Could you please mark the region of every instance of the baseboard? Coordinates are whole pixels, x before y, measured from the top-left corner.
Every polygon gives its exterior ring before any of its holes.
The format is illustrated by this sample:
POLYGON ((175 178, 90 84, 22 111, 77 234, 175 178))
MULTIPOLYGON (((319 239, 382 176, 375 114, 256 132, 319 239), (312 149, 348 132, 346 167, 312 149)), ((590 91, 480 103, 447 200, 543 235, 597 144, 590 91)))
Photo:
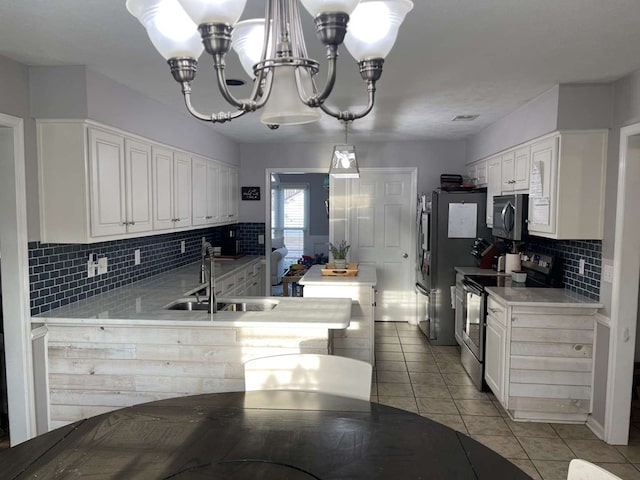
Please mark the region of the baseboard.
POLYGON ((587 419, 586 424, 587 426, 599 439, 604 440, 604 428, 591 414, 587 419))

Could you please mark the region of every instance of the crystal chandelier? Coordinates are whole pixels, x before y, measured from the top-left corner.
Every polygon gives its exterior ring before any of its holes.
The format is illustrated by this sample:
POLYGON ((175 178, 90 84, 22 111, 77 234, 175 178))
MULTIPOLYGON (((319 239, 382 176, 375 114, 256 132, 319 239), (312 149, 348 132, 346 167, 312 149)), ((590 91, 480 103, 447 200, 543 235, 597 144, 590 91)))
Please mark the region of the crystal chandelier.
POLYGON ((152 43, 168 62, 174 79, 181 85, 187 109, 195 118, 215 123, 231 121, 247 113, 262 109, 261 121, 273 129, 281 125, 302 124, 317 121, 320 117, 318 109, 342 121, 349 122, 366 116, 373 108, 377 81, 382 73, 384 59, 395 42, 400 25, 413 6, 410 0, 299 0, 314 18, 317 36, 325 47, 328 64, 325 85, 318 89, 315 77, 319 70, 319 63, 308 57, 302 31, 298 0, 266 0, 266 18, 239 21, 247 0, 127 0, 126 7, 145 27, 152 43), (367 87, 368 105, 357 112, 335 110, 325 104, 335 85, 338 47, 343 43, 358 63, 360 74, 367 87), (191 86, 203 48, 211 55, 219 89, 223 97, 235 110, 209 114, 199 113, 191 104, 191 86), (225 57, 231 48, 235 50, 245 71, 253 78, 253 88, 248 99, 236 99, 229 90, 225 73, 225 57))

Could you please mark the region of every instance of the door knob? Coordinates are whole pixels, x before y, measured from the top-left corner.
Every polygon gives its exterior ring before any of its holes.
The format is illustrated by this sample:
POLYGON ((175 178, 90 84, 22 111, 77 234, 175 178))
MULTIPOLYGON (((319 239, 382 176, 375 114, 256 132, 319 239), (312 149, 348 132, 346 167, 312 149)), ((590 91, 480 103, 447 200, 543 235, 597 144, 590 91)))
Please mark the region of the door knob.
POLYGON ((408 258, 408 254, 406 253, 404 253, 403 256, 403 258, 408 258))

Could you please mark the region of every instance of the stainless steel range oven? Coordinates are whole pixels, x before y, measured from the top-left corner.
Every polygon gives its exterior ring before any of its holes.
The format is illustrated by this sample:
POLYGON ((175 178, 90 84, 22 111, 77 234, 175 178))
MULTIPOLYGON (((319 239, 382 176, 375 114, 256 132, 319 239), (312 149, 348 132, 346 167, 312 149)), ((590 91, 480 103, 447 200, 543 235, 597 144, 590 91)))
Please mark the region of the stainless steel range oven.
POLYGON ((468 276, 463 280, 462 284, 464 296, 462 322, 462 330, 461 335, 463 342, 461 346, 461 362, 466 370, 469 374, 473 382, 479 390, 483 389, 484 368, 483 368, 485 337, 486 311, 486 293, 482 285, 478 284, 473 278, 468 276))

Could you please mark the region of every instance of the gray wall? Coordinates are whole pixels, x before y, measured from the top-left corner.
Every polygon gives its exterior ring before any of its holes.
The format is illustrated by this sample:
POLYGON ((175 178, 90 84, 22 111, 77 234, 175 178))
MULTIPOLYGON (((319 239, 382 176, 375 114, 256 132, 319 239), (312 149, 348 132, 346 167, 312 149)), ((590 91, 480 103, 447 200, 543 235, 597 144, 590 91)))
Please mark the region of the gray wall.
POLYGON ((469 162, 481 159, 500 151, 553 131, 557 129, 559 86, 555 86, 532 100, 513 112, 483 130, 479 133, 467 139, 467 161, 469 162))
POLYGON ((214 131, 213 127, 190 116, 186 110, 182 113, 106 77, 83 66, 69 67, 30 67, 31 101, 31 115, 36 118, 87 118, 179 148, 234 164, 239 164, 239 149, 237 144, 214 131))
MULTIPOLYGON (((444 173, 465 174, 465 141, 430 141, 426 142, 393 142, 379 143, 373 142, 356 144, 359 168, 388 167, 418 167, 418 192, 424 192, 438 188, 440 181, 440 175, 444 173)), ((240 150, 241 163, 240 172, 240 185, 265 185, 265 168, 318 168, 328 172, 329 163, 333 150, 333 143, 292 143, 290 144, 242 144, 240 150)), ((240 202, 240 219, 244 222, 265 222, 265 203, 263 194, 261 202, 240 202)))
POLYGON ((532 100, 467 140, 467 162, 481 159, 503 150, 556 130, 591 129, 609 128, 611 122, 612 84, 572 84, 568 85, 557 85, 532 100))
POLYGON ((29 240, 39 240, 39 216, 38 193, 37 166, 36 137, 35 122, 31 117, 29 109, 29 72, 27 67, 4 57, 0 57, 0 112, 9 115, 22 118, 24 122, 26 180, 28 229, 29 240))

